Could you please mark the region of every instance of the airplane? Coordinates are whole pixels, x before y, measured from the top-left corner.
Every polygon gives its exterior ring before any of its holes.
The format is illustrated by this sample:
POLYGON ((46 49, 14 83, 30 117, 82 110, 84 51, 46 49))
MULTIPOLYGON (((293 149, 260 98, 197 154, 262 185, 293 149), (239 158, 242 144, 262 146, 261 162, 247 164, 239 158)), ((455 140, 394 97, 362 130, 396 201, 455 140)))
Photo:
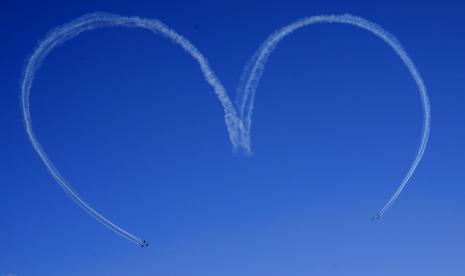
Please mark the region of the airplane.
POLYGON ((147 241, 146 240, 142 240, 139 245, 142 247, 140 248, 148 247, 149 245, 147 241))
POLYGON ((374 217, 373 216, 372 221, 378 220, 381 216, 379 213, 374 217))

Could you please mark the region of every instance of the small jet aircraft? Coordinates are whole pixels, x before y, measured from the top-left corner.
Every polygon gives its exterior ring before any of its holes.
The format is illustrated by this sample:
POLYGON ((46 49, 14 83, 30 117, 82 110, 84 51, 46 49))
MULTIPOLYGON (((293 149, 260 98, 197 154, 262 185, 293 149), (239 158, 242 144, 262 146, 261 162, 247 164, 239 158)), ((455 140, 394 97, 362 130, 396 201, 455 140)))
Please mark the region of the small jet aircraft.
POLYGON ((140 248, 144 248, 149 246, 148 242, 146 240, 142 240, 139 245, 142 247, 140 248))

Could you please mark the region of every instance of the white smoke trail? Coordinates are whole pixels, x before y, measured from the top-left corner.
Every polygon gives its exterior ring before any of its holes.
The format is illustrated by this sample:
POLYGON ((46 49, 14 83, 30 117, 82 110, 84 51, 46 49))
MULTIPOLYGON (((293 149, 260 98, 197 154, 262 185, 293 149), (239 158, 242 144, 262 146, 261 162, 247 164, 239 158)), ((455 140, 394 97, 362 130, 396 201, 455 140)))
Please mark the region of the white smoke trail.
POLYGON ((250 152, 250 136, 251 120, 256 88, 263 73, 264 67, 269 56, 280 40, 297 29, 316 23, 341 23, 353 25, 369 31, 382 39, 394 49, 408 68, 420 91, 424 112, 423 132, 419 149, 416 157, 402 183, 390 200, 377 214, 378 219, 395 201, 415 170, 424 152, 428 139, 430 127, 430 109, 425 87, 421 78, 414 65, 399 43, 394 37, 377 25, 361 18, 348 15, 339 15, 317 16, 302 19, 281 29, 272 35, 264 42, 245 68, 238 92, 238 98, 239 116, 236 112, 223 86, 212 70, 203 55, 186 39, 169 28, 158 20, 147 19, 136 17, 126 17, 105 13, 91 13, 83 16, 51 31, 39 44, 27 62, 21 86, 21 101, 26 131, 33 146, 51 174, 66 193, 74 202, 101 223, 119 235, 130 241, 142 246, 147 246, 145 241, 116 225, 96 211, 87 203, 79 195, 59 172, 47 156, 34 134, 32 126, 30 111, 30 92, 35 75, 45 57, 56 47, 83 32, 100 28, 116 26, 144 28, 168 38, 174 43, 179 45, 197 61, 206 80, 213 88, 219 99, 224 109, 226 126, 229 134, 229 138, 235 149, 243 148, 246 152, 250 152))
POLYGON ((430 129, 430 106, 425 86, 421 77, 415 66, 401 45, 395 37, 376 24, 359 17, 346 14, 344 15, 323 15, 304 18, 282 28, 277 31, 268 38, 260 47, 250 60, 244 70, 238 90, 237 103, 239 119, 241 146, 246 149, 250 149, 250 136, 251 122, 256 89, 264 71, 264 67, 270 55, 277 45, 282 39, 296 30, 317 23, 339 23, 352 25, 368 31, 380 38, 390 46, 394 50, 404 63, 415 81, 420 93, 424 114, 422 135, 416 157, 412 163, 410 168, 397 190, 381 210, 377 214, 374 219, 380 218, 396 200, 415 170, 423 155, 428 141, 430 129))
POLYGON ((78 193, 73 190, 71 186, 52 163, 39 143, 33 131, 31 120, 30 107, 30 92, 35 75, 45 57, 56 47, 83 32, 105 27, 119 26, 144 28, 161 35, 169 39, 174 43, 180 46, 197 61, 206 80, 213 88, 223 106, 225 114, 225 120, 230 139, 234 146, 238 148, 237 120, 237 116, 234 108, 222 85, 210 67, 207 61, 201 53, 186 39, 159 21, 155 20, 136 17, 125 17, 117 15, 105 13, 93 13, 85 15, 62 26, 55 28, 46 35, 45 39, 40 42, 28 61, 25 68, 21 86, 21 100, 25 126, 29 138, 34 148, 42 160, 53 177, 70 198, 79 206, 101 223, 119 235, 134 243, 144 246, 146 245, 145 241, 116 225, 99 213, 80 197, 78 193))

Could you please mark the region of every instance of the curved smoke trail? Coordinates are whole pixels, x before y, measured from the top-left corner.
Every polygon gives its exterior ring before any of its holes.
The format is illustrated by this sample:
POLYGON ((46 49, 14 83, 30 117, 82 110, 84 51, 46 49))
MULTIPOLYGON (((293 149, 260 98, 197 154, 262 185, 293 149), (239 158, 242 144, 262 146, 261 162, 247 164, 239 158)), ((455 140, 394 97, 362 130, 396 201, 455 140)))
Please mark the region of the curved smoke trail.
POLYGON ((405 64, 415 81, 420 93, 424 114, 422 135, 416 157, 412 163, 408 172, 398 188, 386 204, 377 214, 374 219, 380 218, 396 200, 415 170, 423 155, 428 141, 430 129, 430 107, 425 85, 418 71, 408 55, 396 38, 378 25, 365 19, 347 14, 342 15, 323 15, 304 18, 282 28, 271 35, 260 47, 250 60, 244 70, 238 90, 236 102, 238 108, 238 112, 240 125, 240 141, 243 148, 250 149, 250 136, 251 122, 256 89, 264 71, 264 67, 270 55, 277 45, 282 39, 296 30, 317 23, 336 23, 352 25, 368 31, 380 38, 390 46, 397 54, 405 64))
POLYGON ((56 47, 78 35, 83 32, 105 27, 119 26, 144 28, 161 35, 169 39, 174 43, 180 46, 197 61, 206 80, 213 88, 223 106, 225 113, 225 120, 231 142, 236 147, 238 146, 237 141, 237 116, 234 108, 221 83, 209 66, 208 62, 202 54, 186 39, 158 20, 147 19, 136 17, 124 17, 117 15, 105 13, 91 13, 83 16, 64 25, 54 29, 46 35, 45 39, 40 42, 28 61, 25 69, 21 87, 21 100, 25 126, 29 138, 34 148, 52 176, 71 199, 79 206, 101 223, 122 237, 143 247, 147 245, 145 241, 116 225, 94 209, 85 201, 80 196, 60 173, 47 156, 37 139, 33 131, 30 112, 30 91, 36 73, 45 57, 56 47))
POLYGON ((251 120, 256 89, 269 56, 281 39, 298 29, 302 27, 317 23, 341 23, 353 25, 369 31, 382 39, 394 49, 408 68, 420 91, 424 112, 423 132, 417 155, 408 172, 400 186, 388 202, 378 213, 376 218, 380 217, 395 201, 415 170, 424 152, 428 139, 430 127, 430 109, 426 89, 420 76, 414 65, 400 44, 394 37, 377 25, 361 18, 348 15, 333 15, 304 18, 277 31, 264 42, 249 62, 244 71, 238 93, 238 102, 239 114, 237 114, 223 86, 212 70, 204 56, 186 39, 159 21, 155 20, 136 17, 125 17, 113 14, 103 13, 91 13, 83 16, 51 31, 39 44, 27 62, 21 86, 21 101, 26 131, 33 146, 50 173, 69 197, 78 205, 106 227, 128 240, 144 247, 148 244, 142 239, 119 227, 99 213, 80 197, 49 159, 34 134, 31 121, 30 108, 30 92, 35 75, 45 57, 56 47, 83 32, 100 28, 116 26, 144 28, 169 39, 180 46, 197 61, 206 81, 212 86, 224 109, 226 126, 229 134, 229 139, 235 148, 241 148, 250 153, 250 136, 251 120))

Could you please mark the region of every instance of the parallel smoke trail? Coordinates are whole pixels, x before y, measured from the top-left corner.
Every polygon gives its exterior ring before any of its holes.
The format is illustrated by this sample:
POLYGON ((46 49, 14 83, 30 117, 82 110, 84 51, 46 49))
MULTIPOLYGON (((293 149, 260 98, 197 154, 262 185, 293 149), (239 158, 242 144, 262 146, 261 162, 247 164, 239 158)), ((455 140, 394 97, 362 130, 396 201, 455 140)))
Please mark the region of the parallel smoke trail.
POLYGON ((33 146, 50 173, 69 197, 78 205, 106 227, 128 240, 142 246, 146 245, 145 241, 116 225, 99 213, 83 200, 54 166, 39 143, 33 131, 30 112, 30 92, 35 75, 45 57, 56 47, 84 32, 100 28, 118 26, 134 28, 144 28, 169 39, 180 46, 197 61, 206 81, 212 86, 224 109, 225 115, 225 121, 231 143, 236 149, 243 148, 246 152, 250 152, 250 136, 251 120, 256 88, 263 73, 264 67, 270 54, 283 38, 299 28, 316 23, 340 23, 353 25, 369 31, 379 37, 392 47, 408 68, 418 87, 421 95, 424 112, 423 132, 417 155, 408 172, 400 186, 388 202, 378 213, 376 218, 380 217, 395 201, 415 170, 425 150, 430 130, 430 109, 425 87, 421 78, 414 65, 400 44, 394 37, 377 25, 361 18, 348 15, 333 15, 304 18, 277 31, 266 40, 248 63, 242 76, 238 92, 238 102, 239 114, 237 114, 223 86, 210 67, 205 57, 186 39, 159 21, 155 20, 136 17, 126 17, 105 13, 93 13, 81 17, 51 31, 39 44, 27 62, 21 86, 21 101, 26 131, 33 146))
POLYGON ((241 78, 242 82, 239 86, 236 104, 237 104, 239 116, 240 136, 242 147, 246 149, 250 149, 250 132, 252 120, 252 115, 256 89, 264 71, 264 67, 270 55, 277 45, 282 39, 296 30, 317 23, 339 23, 352 25, 368 31, 380 38, 385 42, 397 53, 408 69, 415 81, 420 93, 424 114, 422 135, 416 157, 412 163, 410 168, 397 190, 381 210, 377 214, 374 219, 380 218, 396 200, 411 177, 423 155, 428 141, 430 130, 430 108, 429 101, 425 86, 421 77, 415 66, 406 52, 395 37, 376 24, 359 17, 347 14, 343 15, 327 15, 315 16, 301 19, 277 31, 267 39, 253 56, 245 68, 241 78))
POLYGON ((205 57, 186 39, 158 20, 146 19, 135 17, 124 17, 117 15, 105 13, 93 13, 85 15, 62 26, 56 28, 47 34, 44 40, 40 42, 28 61, 25 69, 21 86, 21 101, 25 127, 31 143, 53 177, 70 198, 79 206, 91 215, 98 221, 108 228, 124 238, 141 246, 145 245, 145 241, 118 226, 103 216, 82 199, 77 192, 74 191, 71 186, 52 163, 38 141, 33 131, 30 112, 30 92, 35 75, 45 57, 56 47, 84 32, 100 28, 116 26, 144 28, 169 39, 174 43, 180 46, 197 61, 206 80, 213 88, 223 106, 225 114, 225 120, 231 142, 236 147, 238 147, 237 120, 237 116, 233 106, 222 85, 210 67, 205 57))

